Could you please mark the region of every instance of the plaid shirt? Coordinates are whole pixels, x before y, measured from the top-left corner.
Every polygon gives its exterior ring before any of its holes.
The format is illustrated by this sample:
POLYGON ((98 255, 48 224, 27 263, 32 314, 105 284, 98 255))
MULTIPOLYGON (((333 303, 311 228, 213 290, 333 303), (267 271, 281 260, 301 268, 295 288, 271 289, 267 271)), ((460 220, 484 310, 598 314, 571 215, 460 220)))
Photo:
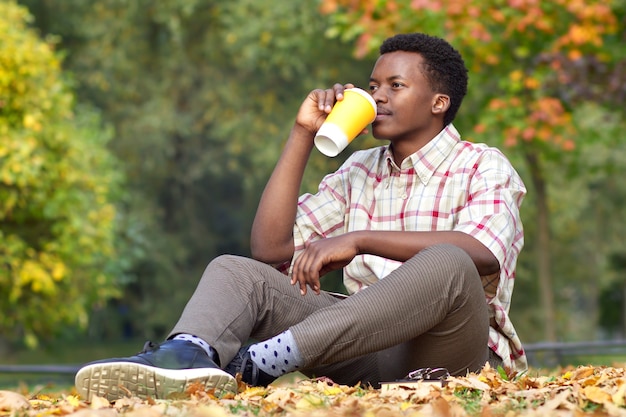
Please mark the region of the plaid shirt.
MULTIPOLYGON (((489 347, 502 358, 505 366, 520 370, 527 369, 526 359, 522 346, 508 315, 514 282, 517 257, 523 245, 523 231, 519 213, 519 207, 526 192, 523 182, 504 155, 495 148, 463 141, 453 125, 449 125, 422 149, 403 160, 401 168, 396 165, 388 146, 354 152, 336 172, 325 176, 316 195, 306 194, 300 197, 294 230, 295 258, 303 250, 305 241, 330 237, 357 230, 435 231, 446 230, 460 231, 471 235, 492 251, 501 266, 497 291, 488 291, 488 278, 482 277, 490 313, 489 347)), ((382 279, 399 266, 400 262, 372 255, 358 255, 344 270, 344 283, 349 293, 354 293, 382 279)))

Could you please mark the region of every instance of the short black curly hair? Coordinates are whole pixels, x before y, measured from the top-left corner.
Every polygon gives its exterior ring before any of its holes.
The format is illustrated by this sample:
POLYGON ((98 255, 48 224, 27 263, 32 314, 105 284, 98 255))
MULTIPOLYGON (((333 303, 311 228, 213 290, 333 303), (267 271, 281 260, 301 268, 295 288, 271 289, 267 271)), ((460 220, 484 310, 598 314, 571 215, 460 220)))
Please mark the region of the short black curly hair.
POLYGON ((447 94, 450 98, 450 106, 444 117, 444 126, 452 122, 455 117, 463 99, 467 92, 468 72, 463 59, 459 52, 443 39, 421 33, 411 33, 407 34, 399 34, 386 39, 381 45, 379 51, 381 55, 392 52, 401 51, 418 53, 423 57, 426 67, 424 73, 430 82, 433 92, 447 94))

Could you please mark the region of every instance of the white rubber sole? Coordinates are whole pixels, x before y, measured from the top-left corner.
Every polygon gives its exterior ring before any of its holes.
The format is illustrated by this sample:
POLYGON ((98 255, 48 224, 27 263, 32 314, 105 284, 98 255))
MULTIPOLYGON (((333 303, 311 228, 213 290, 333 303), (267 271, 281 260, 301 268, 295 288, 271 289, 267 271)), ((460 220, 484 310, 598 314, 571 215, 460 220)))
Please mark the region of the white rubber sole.
POLYGON ((191 384, 201 384, 205 390, 215 389, 217 395, 221 392, 237 393, 237 383, 234 377, 219 368, 206 368, 175 370, 159 368, 128 362, 109 362, 88 365, 80 369, 75 376, 75 385, 78 392, 83 399, 90 401, 92 396, 95 395, 106 398, 111 402, 121 398, 135 396, 141 398, 166 399, 174 394, 185 393, 191 384))

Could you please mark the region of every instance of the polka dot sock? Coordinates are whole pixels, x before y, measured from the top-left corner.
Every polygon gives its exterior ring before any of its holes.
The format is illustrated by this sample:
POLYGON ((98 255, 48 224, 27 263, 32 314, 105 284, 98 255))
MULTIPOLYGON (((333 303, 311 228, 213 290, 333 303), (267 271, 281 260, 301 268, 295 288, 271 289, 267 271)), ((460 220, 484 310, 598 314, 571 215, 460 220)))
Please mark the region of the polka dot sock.
POLYGON ((211 346, 206 342, 202 339, 194 335, 188 334, 178 334, 171 339, 172 340, 185 340, 193 343, 203 348, 207 353, 210 357, 213 357, 213 353, 211 351, 211 346))
POLYGON ((288 330, 266 341, 251 345, 249 349, 252 361, 264 372, 275 377, 297 370, 303 365, 303 360, 301 356, 291 332, 288 330))

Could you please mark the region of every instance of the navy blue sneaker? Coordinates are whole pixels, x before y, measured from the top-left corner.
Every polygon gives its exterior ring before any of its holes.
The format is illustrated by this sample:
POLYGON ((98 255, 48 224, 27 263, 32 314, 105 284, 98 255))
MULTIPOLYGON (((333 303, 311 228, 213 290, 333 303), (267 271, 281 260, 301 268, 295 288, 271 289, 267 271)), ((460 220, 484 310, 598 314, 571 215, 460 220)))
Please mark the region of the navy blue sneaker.
POLYGON ((185 393, 191 384, 200 383, 206 389, 215 389, 217 394, 221 392, 237 393, 237 383, 234 377, 220 368, 217 355, 209 356, 204 349, 188 341, 180 340, 169 340, 160 344, 146 343, 143 350, 135 356, 101 360, 89 363, 80 368, 75 377, 75 384, 78 392, 84 400, 90 401, 93 395, 104 397, 113 402, 119 398, 135 396, 141 398, 166 399, 174 394, 185 393))
POLYGON ((234 377, 239 373, 241 376, 241 380, 247 384, 253 386, 267 386, 278 378, 270 375, 258 368, 258 366, 252 361, 250 353, 248 352, 249 346, 243 346, 232 361, 226 366, 225 371, 234 377))

